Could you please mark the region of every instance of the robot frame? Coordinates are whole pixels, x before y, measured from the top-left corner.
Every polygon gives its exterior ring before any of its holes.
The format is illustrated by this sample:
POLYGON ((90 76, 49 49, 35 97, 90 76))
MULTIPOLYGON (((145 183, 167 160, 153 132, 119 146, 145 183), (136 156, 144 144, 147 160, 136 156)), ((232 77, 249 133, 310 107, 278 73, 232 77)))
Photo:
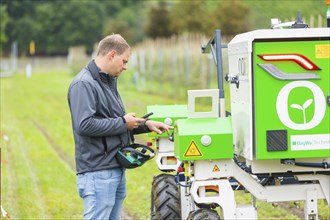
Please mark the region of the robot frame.
POLYGON ((330 197, 330 91, 330 45, 329 28, 308 28, 298 24, 294 28, 280 29, 258 30, 237 35, 226 45, 221 45, 221 30, 215 30, 214 35, 202 49, 203 53, 212 53, 217 67, 219 89, 197 90, 188 90, 188 105, 147 106, 147 112, 154 112, 150 119, 161 121, 174 126, 174 131, 171 136, 150 134, 153 139, 153 145, 158 151, 156 160, 159 169, 166 173, 154 177, 152 188, 151 219, 230 219, 257 219, 256 199, 272 203, 287 201, 304 201, 305 219, 318 219, 318 199, 325 199, 329 205, 330 197), (241 206, 236 204, 234 190, 244 190, 253 196, 252 204, 241 206), (196 112, 196 98, 211 98, 211 112, 196 112), (223 77, 222 70, 222 48, 228 47, 229 74, 223 77), (225 110, 223 79, 230 84, 230 113, 225 110), (213 208, 221 207, 221 217, 213 208), (169 174, 170 171, 177 171, 176 175, 169 174))

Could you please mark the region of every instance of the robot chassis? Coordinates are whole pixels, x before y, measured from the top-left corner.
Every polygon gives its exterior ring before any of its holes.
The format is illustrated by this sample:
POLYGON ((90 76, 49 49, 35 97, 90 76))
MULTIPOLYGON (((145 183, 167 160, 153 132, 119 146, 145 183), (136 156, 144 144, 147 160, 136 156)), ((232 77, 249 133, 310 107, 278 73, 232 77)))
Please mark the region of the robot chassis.
POLYGON ((214 208, 220 206, 222 219, 257 219, 256 199, 272 203, 288 201, 304 201, 305 219, 318 219, 318 199, 325 199, 329 205, 330 195, 330 90, 330 45, 329 28, 282 29, 258 30, 241 34, 234 37, 227 46, 221 44, 221 30, 216 30, 213 37, 202 49, 204 53, 212 52, 217 68, 219 89, 195 90, 188 90, 188 105, 147 106, 147 112, 155 112, 151 119, 164 122, 169 125, 174 125, 173 135, 159 135, 152 133, 153 145, 158 151, 156 161, 159 169, 167 173, 155 177, 152 188, 151 219, 219 219, 220 217, 214 208), (252 205, 236 205, 234 190, 243 190, 250 192, 253 197, 252 205), (205 112, 195 111, 197 97, 211 99, 211 111, 205 112), (223 85, 223 77, 230 85, 230 93, 231 113, 226 112, 223 85), (222 76, 222 48, 228 47, 229 74, 222 76), (167 174, 171 171, 177 171, 176 175, 167 174))

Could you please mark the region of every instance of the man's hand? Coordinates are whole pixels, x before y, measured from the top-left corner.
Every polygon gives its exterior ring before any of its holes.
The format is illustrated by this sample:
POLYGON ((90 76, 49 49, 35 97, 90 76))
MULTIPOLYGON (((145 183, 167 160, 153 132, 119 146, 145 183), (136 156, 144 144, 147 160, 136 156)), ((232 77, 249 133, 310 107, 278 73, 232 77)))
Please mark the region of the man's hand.
POLYGON ((139 127, 140 124, 146 120, 142 118, 137 118, 135 117, 135 113, 127 113, 124 117, 125 120, 128 128, 130 130, 132 130, 138 127, 139 127))
POLYGON ((150 120, 148 120, 148 122, 147 120, 145 124, 149 129, 150 131, 154 131, 158 133, 159 134, 161 134, 166 131, 169 135, 170 133, 169 129, 173 129, 173 127, 171 126, 169 126, 163 123, 150 120))

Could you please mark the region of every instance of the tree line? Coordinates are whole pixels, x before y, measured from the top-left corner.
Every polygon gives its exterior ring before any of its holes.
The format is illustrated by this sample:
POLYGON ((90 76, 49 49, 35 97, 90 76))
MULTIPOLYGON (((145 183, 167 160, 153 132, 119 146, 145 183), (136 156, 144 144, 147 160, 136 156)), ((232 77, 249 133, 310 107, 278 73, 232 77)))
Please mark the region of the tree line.
POLYGON ((0 15, 1 21, 0 35, 1 51, 5 54, 9 54, 11 42, 17 41, 20 55, 29 55, 30 43, 35 41, 35 55, 50 55, 67 54, 68 47, 84 45, 89 53, 93 52, 94 44, 106 35, 113 33, 121 33, 132 46, 146 38, 168 37, 185 33, 201 33, 211 36, 216 28, 220 28, 226 35, 233 35, 258 28, 269 28, 270 17, 294 17, 297 10, 301 10, 303 15, 320 14, 325 7, 325 0, 285 1, 269 1, 251 0, 247 1, 211 0, 195 0, 189 1, 157 0, 153 1, 141 0, 52 0, 0 0, 0 15))

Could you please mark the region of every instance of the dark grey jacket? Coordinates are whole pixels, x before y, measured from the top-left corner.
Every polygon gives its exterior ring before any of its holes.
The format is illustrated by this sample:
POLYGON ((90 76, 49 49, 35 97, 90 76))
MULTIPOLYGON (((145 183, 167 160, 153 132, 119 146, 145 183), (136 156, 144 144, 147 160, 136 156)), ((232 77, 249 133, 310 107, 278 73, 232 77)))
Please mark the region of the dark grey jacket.
MULTIPOLYGON (((127 146, 130 142, 130 135, 127 126, 123 117, 125 114, 125 109, 120 96, 117 90, 117 78, 109 76, 109 75, 100 71, 96 66, 94 60, 88 64, 95 67, 100 75, 101 80, 104 85, 103 90, 99 82, 92 77, 90 70, 87 66, 79 72, 70 85, 68 92, 68 100, 71 113, 73 132, 75 144, 76 162, 76 168, 77 174, 94 171, 120 167, 115 157, 117 150, 123 145, 127 146), (113 116, 110 116, 109 108, 113 109, 113 116)), ((138 128, 133 130, 133 133, 136 134, 148 132, 145 128, 144 123, 138 128)))

